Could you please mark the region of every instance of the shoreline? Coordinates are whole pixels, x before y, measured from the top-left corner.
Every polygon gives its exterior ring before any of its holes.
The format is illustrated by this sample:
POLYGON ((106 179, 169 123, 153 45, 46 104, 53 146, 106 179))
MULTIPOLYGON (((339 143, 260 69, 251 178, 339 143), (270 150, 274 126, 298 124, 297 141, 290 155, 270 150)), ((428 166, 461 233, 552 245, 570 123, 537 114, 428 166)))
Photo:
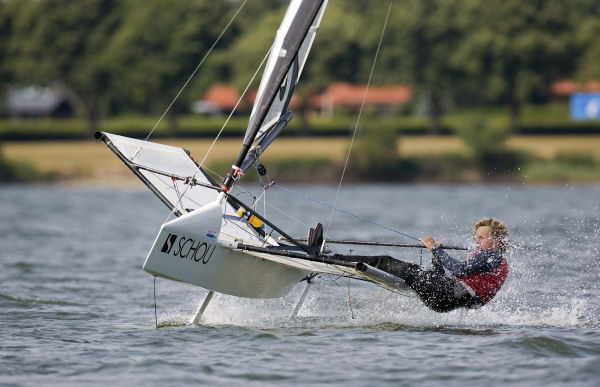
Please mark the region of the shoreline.
MULTIPOLYGON (((398 169, 377 180, 378 167, 368 168, 360 174, 349 171, 344 179, 346 183, 358 184, 362 183, 471 184, 507 183, 529 185, 552 184, 600 184, 600 136, 584 137, 550 137, 512 136, 505 143, 508 150, 521 153, 526 156, 513 170, 487 175, 470 159, 469 152, 459 138, 450 136, 399 137, 396 145, 397 153, 401 158, 396 161, 398 169)), ((66 141, 60 142, 36 141, 32 142, 11 142, 2 144, 1 152, 6 163, 12 164, 13 169, 21 171, 22 178, 12 180, 72 185, 117 186, 134 186, 137 179, 121 161, 101 143, 94 141, 66 141)), ((344 163, 349 143, 347 138, 302 137, 298 138, 282 138, 261 156, 261 161, 269 170, 269 175, 277 181, 289 183, 308 183, 333 184, 338 182, 344 163)), ((226 171, 231 163, 231 158, 238 150, 241 139, 222 139, 210 153, 205 166, 214 171, 226 171)), ((213 141, 203 139, 165 139, 160 143, 188 148, 195 159, 202 160, 213 141)), ((256 181, 255 172, 253 168, 248 172, 247 181, 256 181)))
MULTIPOLYGON (((525 181, 517 179, 505 179, 499 178, 474 181, 461 180, 423 179, 412 181, 389 181, 345 180, 341 186, 354 186, 369 185, 394 186, 398 185, 415 186, 501 186, 526 187, 556 187, 560 186, 569 187, 581 187, 585 186, 592 187, 600 187, 600 181, 525 181)), ((0 188, 33 186, 31 187, 57 187, 99 190, 106 190, 115 189, 143 191, 148 189, 144 183, 131 172, 129 176, 123 175, 115 179, 108 180, 93 178, 61 178, 43 181, 20 181, 0 182, 0 188)), ((283 185, 337 186, 339 181, 294 180, 286 179, 275 181, 283 185)), ((239 186, 260 186, 254 179, 240 180, 239 186)))

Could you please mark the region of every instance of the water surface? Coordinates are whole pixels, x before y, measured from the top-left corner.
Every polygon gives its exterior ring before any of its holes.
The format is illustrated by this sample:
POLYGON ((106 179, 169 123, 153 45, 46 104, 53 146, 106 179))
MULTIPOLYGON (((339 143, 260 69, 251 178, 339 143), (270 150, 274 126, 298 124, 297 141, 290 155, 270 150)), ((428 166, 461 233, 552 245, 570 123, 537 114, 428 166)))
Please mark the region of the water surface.
MULTIPOLYGON (((600 375, 600 299, 599 295, 600 187, 588 186, 461 186, 359 185, 343 187, 336 205, 365 218, 415 236, 433 236, 449 244, 466 244, 471 235, 470 225, 484 216, 497 216, 509 225, 513 243, 509 256, 510 276, 497 298, 481 309, 440 314, 430 311, 408 293, 394 294, 372 285, 329 276, 318 278, 295 320, 289 318, 304 285, 298 284, 286 298, 271 300, 250 300, 216 294, 200 326, 189 324, 206 290, 160 279, 156 280, 156 329, 153 278, 140 268, 169 210, 146 189, 89 189, 40 186, 0 188, 0 263, 0 383, 8 385, 108 385, 177 385, 197 383, 237 385, 289 384, 416 385, 565 385, 597 386, 600 375)), ((304 235, 318 220, 327 226, 329 238, 412 241, 346 215, 334 214, 314 203, 274 188, 266 192, 269 205, 261 208, 293 235, 304 235)), ((353 248, 357 252, 386 253, 429 266, 427 251, 353 248)), ((338 187, 290 186, 291 189, 326 202, 333 202, 338 187)))

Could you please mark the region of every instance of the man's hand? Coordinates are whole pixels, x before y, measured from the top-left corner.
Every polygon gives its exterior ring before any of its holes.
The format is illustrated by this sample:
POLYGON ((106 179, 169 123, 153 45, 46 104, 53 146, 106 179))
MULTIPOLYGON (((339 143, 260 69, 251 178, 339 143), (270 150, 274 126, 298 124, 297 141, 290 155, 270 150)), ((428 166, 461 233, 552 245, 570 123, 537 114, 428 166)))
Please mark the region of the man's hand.
POLYGON ((441 245, 441 244, 437 242, 431 237, 425 237, 419 239, 427 249, 432 250, 435 244, 441 245))

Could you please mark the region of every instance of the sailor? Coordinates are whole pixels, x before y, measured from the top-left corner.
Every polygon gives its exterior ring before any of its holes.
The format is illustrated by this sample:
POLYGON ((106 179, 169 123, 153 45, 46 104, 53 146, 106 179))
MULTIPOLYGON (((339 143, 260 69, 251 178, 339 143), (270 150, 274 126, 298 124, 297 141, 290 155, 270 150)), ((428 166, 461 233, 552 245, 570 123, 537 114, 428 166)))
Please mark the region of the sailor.
POLYGON ((425 305, 437 312, 448 312, 457 308, 475 308, 483 306, 493 298, 503 285, 508 273, 508 264, 504 256, 508 241, 508 230, 503 223, 493 218, 484 218, 473 225, 474 239, 477 250, 468 256, 467 260, 461 261, 454 259, 445 252, 441 243, 437 242, 431 237, 420 238, 424 246, 432 252, 433 270, 423 270, 419 265, 399 260, 386 256, 354 258, 358 261, 364 262, 403 279, 409 287, 417 293, 425 305))
POLYGON ((421 242, 432 252, 433 270, 423 270, 417 265, 408 263, 396 264, 392 261, 388 261, 388 267, 379 267, 383 270, 404 279, 407 284, 417 293, 425 304, 432 309, 439 312, 447 312, 460 307, 472 308, 482 306, 493 299, 502 286, 508 274, 508 264, 504 256, 508 240, 508 230, 502 222, 492 218, 484 218, 473 225, 474 239, 477 250, 468 256, 467 261, 460 261, 453 258, 444 251, 442 244, 437 242, 432 237, 420 238, 421 242))

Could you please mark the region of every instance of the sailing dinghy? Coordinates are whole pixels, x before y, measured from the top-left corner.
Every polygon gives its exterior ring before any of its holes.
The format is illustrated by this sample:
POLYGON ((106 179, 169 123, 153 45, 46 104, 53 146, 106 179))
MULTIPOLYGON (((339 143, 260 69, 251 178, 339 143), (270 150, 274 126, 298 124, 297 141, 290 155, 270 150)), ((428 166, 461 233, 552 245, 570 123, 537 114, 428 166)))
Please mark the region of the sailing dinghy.
MULTIPOLYGON (((405 288, 404 282, 398 278, 365 264, 357 264, 339 254, 330 254, 321 246, 317 248, 292 237, 233 194, 232 189, 245 170, 257 162, 259 157, 292 118, 288 105, 305 63, 328 0, 292 0, 278 30, 270 52, 240 151, 222 184, 218 184, 191 157, 185 149, 98 131, 96 137, 107 145, 125 164, 177 217, 162 225, 143 266, 144 270, 154 276, 195 285, 210 290, 209 295, 196 316, 197 321, 214 292, 249 298, 277 298, 285 295, 302 280, 309 282, 316 274, 325 273, 371 281, 390 289, 405 288), (282 236, 276 240, 273 234, 282 236)), ((294 313, 296 313, 306 293, 307 286, 294 313)))

